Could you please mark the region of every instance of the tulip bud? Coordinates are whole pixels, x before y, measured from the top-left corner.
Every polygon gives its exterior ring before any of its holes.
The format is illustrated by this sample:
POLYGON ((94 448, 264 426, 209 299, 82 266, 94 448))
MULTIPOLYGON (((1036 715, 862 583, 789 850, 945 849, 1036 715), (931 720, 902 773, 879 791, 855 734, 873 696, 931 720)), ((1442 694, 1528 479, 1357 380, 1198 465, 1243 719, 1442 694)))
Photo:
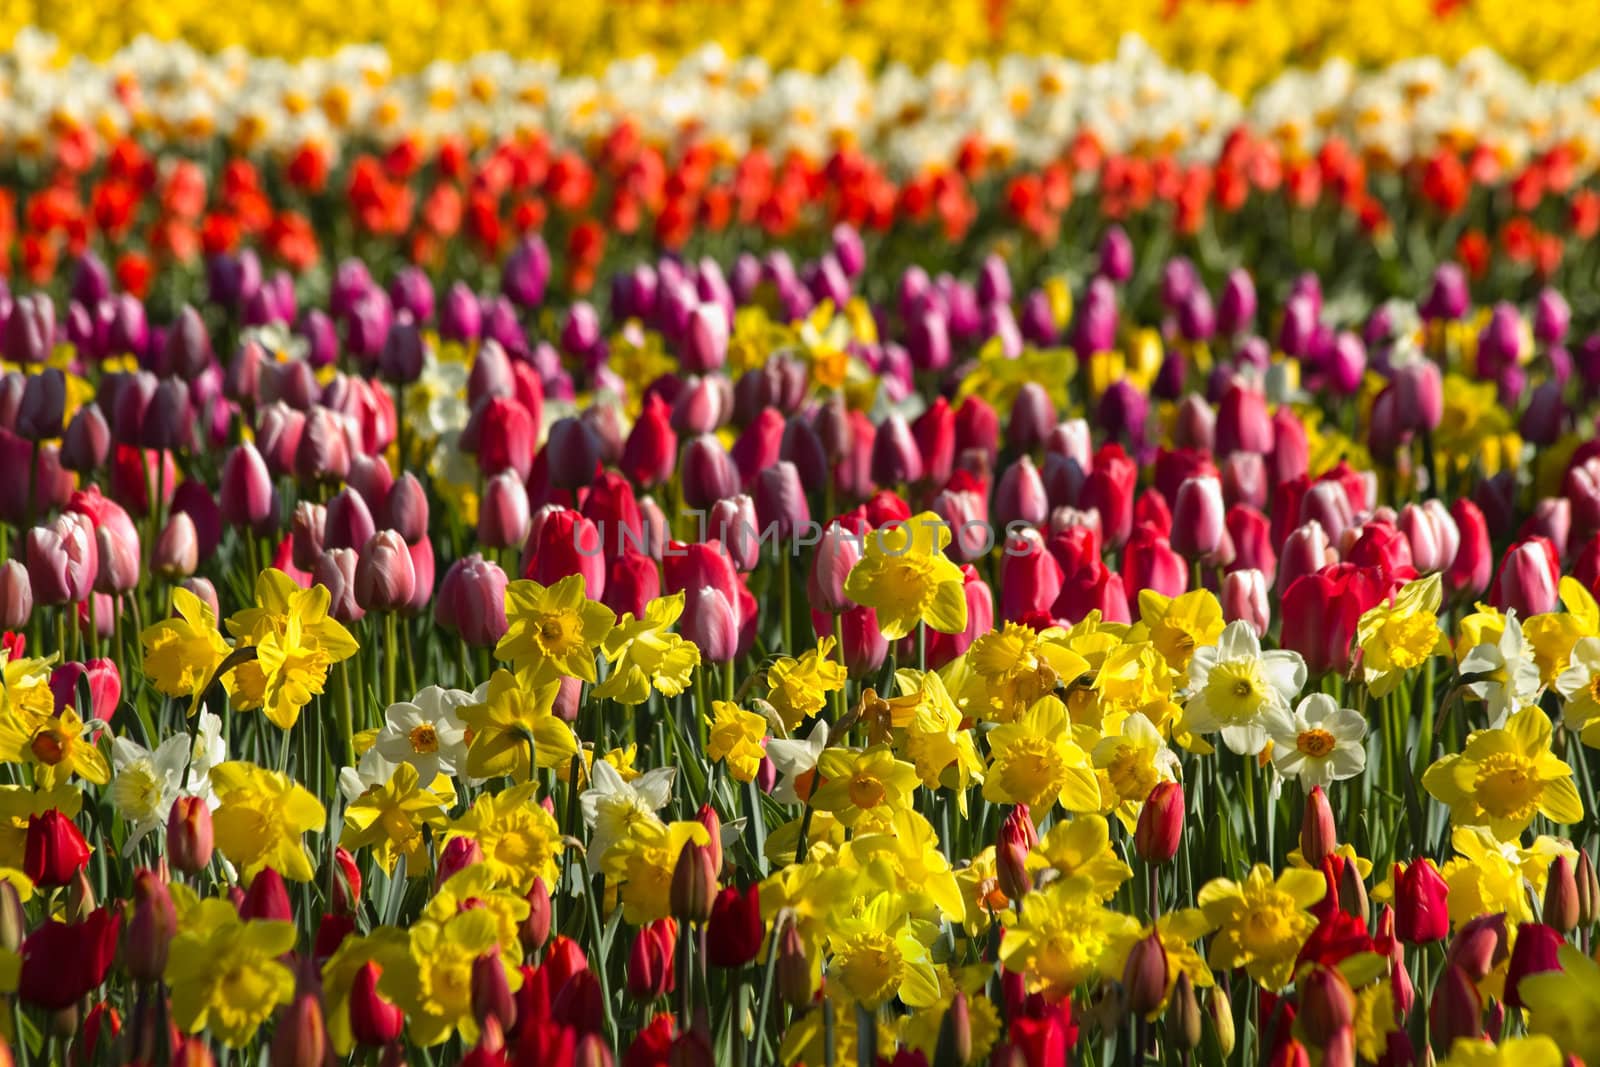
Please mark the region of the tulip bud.
POLYGON ((1224 620, 1228 622, 1245 621, 1259 637, 1265 634, 1271 623, 1271 610, 1268 598, 1267 581, 1263 573, 1256 569, 1243 569, 1230 572, 1224 576, 1219 599, 1222 607, 1224 620))
POLYGON ((242 918, 249 920, 293 921, 293 908, 288 896, 287 886, 281 874, 270 866, 259 871, 251 881, 238 910, 242 918))
POLYGON ((957 990, 942 1017, 933 1060, 934 1064, 966 1064, 972 1060, 973 1044, 971 1013, 966 993, 957 990))
POLYGON ((1483 1006, 1481 997, 1472 979, 1464 968, 1452 962, 1447 965, 1436 984, 1429 1010, 1429 1018, 1433 1040, 1447 1048, 1458 1040, 1477 1038, 1483 1035, 1483 1006))
POLYGON ((1224 518, 1225 512, 1220 481, 1214 476, 1186 478, 1179 486, 1173 511, 1172 547, 1187 559, 1196 561, 1204 559, 1216 551, 1225 533, 1224 518))
POLYGON ((628 956, 626 975, 626 984, 629 995, 638 1001, 647 1003, 670 994, 675 988, 675 964, 678 930, 676 922, 670 918, 664 918, 642 926, 636 934, 628 956))
POLYGON ((712 845, 697 845, 691 842, 684 845, 676 864, 671 887, 671 913, 684 922, 704 922, 709 919, 718 881, 718 875, 712 845))
POLYGON ((1135 1016, 1148 1019, 1153 1018, 1160 1009, 1167 996, 1167 955, 1159 935, 1154 932, 1134 943, 1129 953, 1122 975, 1123 991, 1127 1010, 1135 1016))
POLYGON ((401 536, 393 530, 385 530, 374 535, 367 542, 356 565, 354 590, 356 603, 368 611, 399 611, 409 604, 415 591, 416 575, 412 558, 401 536))
POLYGON ((329 1051, 325 1034, 323 1014, 318 998, 308 992, 297 995, 280 1017, 273 1036, 269 1062, 272 1067, 321 1067, 329 1051))
POLYGON ((480 1026, 487 1026, 491 1019, 495 1020, 503 1030, 508 1030, 516 1023, 516 1005, 509 988, 505 965, 497 949, 482 953, 474 960, 471 971, 470 996, 473 1013, 480 1026))
POLYGON ((32 588, 27 569, 22 563, 13 558, 0 562, 0 628, 13 631, 20 631, 28 624, 33 608, 32 588))
POLYGON ((1521 923, 1517 929, 1517 940, 1510 957, 1505 986, 1505 1003, 1512 1008, 1527 1008, 1520 995, 1521 982, 1532 975, 1563 970, 1558 954, 1565 942, 1560 932, 1548 925, 1539 923, 1521 923))
POLYGON ((429 508, 427 496, 421 484, 413 474, 408 471, 401 474, 387 494, 384 509, 387 515, 387 527, 399 533, 407 545, 413 545, 427 536, 429 519, 429 508))
POLYGON ((1311 867, 1321 868, 1325 860, 1336 852, 1339 844, 1337 827, 1326 795, 1321 786, 1315 786, 1308 796, 1300 834, 1300 845, 1302 857, 1311 867))
POLYGON ((1543 902, 1542 921, 1547 925, 1562 933, 1568 933, 1578 926, 1581 914, 1581 897, 1574 864, 1565 856, 1561 854, 1552 861, 1547 874, 1547 883, 1543 902))
POLYGON ((1135 851, 1144 862, 1161 865, 1172 861, 1177 852, 1182 837, 1186 808, 1185 799, 1181 784, 1174 782, 1161 782, 1156 785, 1142 806, 1135 832, 1135 851))
POLYGON ((1477 917, 1460 926, 1447 951, 1447 959, 1462 969, 1473 983, 1481 981, 1507 956, 1507 939, 1506 916, 1502 913, 1477 917))
POLYGON ((133 915, 128 924, 123 958, 130 975, 138 981, 158 981, 163 974, 167 961, 169 945, 177 930, 176 912, 166 884, 151 870, 140 870, 135 874, 133 915))
POLYGON ((1191 1050, 1198 1047, 1203 1037, 1203 1019, 1192 981, 1186 970, 1180 970, 1172 989, 1165 1017, 1168 1039, 1181 1050, 1191 1050))
POLYGON ((1580 923, 1585 926, 1593 925, 1600 916, 1600 881, 1597 877, 1596 871, 1587 849, 1580 849, 1577 876, 1580 899, 1580 923))
POLYGON ((202 797, 179 796, 174 802, 169 815, 167 830, 167 857, 172 866, 181 872, 192 875, 200 873, 209 865, 213 849, 213 831, 210 811, 202 797))
POLYGON ((198 535, 192 518, 185 512, 172 513, 158 538, 152 554, 152 569, 157 573, 171 580, 187 577, 193 574, 199 563, 198 535))
POLYGON ((526 952, 536 952, 543 947, 549 938, 552 924, 551 895, 542 876, 535 878, 525 898, 529 904, 529 915, 522 922, 519 928, 520 937, 526 952))
POLYGON ((8 880, 0 880, 0 946, 12 952, 19 952, 28 932, 28 922, 17 888, 8 880))
POLYGON ((490 477, 486 484, 478 518, 478 540, 487 548, 506 548, 520 546, 526 539, 531 518, 528 496, 523 482, 514 471, 506 470, 490 477))
POLYGON ((453 563, 441 583, 435 603, 435 619, 446 629, 456 633, 471 647, 492 648, 504 634, 508 626, 505 614, 505 590, 508 583, 507 577, 498 565, 474 554, 453 563))
POLYGON ((1237 1042, 1231 1003, 1227 993, 1220 988, 1215 988, 1208 999, 1207 1007, 1212 1019, 1219 1050, 1223 1059, 1229 1058, 1237 1042))
POLYGON ((15 433, 33 443, 61 436, 66 398, 66 381, 59 368, 44 368, 27 378, 21 395, 16 418, 15 433))
POLYGON ((778 988, 785 1001, 793 1008, 801 1008, 810 1004, 813 998, 812 970, 806 954, 806 949, 793 917, 784 917, 779 920, 779 931, 776 939, 778 988))

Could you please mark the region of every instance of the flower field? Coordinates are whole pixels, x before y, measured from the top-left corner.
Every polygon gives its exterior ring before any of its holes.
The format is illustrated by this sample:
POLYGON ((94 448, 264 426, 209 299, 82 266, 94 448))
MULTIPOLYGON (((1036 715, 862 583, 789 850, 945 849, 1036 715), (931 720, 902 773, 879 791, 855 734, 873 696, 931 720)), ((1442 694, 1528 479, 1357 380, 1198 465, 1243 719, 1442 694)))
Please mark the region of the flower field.
POLYGON ((298 0, 267 12, 143 0, 118 8, 17 3, 0 17, 0 692, 0 1065, 503 1067, 1239 1065, 1600 1067, 1600 803, 1600 68, 1600 22, 1571 4, 1485 1, 1270 5, 1257 2, 957 3, 940 16, 900 3, 543 5, 384 5, 352 13, 298 0))

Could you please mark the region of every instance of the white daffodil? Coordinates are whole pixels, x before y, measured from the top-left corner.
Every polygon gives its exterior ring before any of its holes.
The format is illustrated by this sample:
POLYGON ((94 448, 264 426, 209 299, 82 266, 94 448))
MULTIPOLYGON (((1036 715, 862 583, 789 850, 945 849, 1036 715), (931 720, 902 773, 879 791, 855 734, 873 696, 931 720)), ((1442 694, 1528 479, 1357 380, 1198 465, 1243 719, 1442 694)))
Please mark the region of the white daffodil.
POLYGON ((799 805, 806 803, 812 787, 812 774, 821 755, 827 746, 829 731, 826 721, 818 719, 806 740, 778 739, 768 740, 767 753, 776 770, 784 777, 772 792, 773 798, 781 802, 799 805), (806 796, 801 796, 796 787, 803 778, 805 782, 806 796))
POLYGON ((1264 715, 1265 729, 1273 744, 1272 761, 1283 778, 1299 780, 1306 789, 1354 777, 1362 772, 1366 764, 1365 740, 1366 720, 1355 710, 1340 707, 1330 695, 1316 693, 1305 697, 1292 712, 1282 707, 1272 707, 1264 715))
POLYGON ((355 767, 345 767, 339 773, 339 788, 347 802, 354 802, 371 789, 383 786, 390 780, 397 765, 387 759, 374 747, 363 754, 355 767))
POLYGON ((204 798, 210 807, 216 808, 217 802, 209 777, 212 769, 228 759, 226 739, 222 736, 222 723, 220 717, 204 709, 200 714, 189 757, 188 776, 184 788, 187 794, 204 798))
POLYGON ((1474 646, 1461 661, 1458 672, 1466 681, 1466 690, 1486 702, 1490 728, 1500 728, 1511 714, 1537 702, 1542 689, 1541 673, 1513 609, 1505 613, 1504 627, 1498 641, 1474 646))
POLYGON ((122 851, 129 855, 147 834, 165 825, 173 803, 183 791, 183 776, 189 760, 190 737, 180 732, 164 740, 154 752, 123 736, 112 740, 112 760, 114 775, 109 789, 112 807, 129 825, 129 835, 122 851))
POLYGON ((676 768, 668 766, 653 769, 628 782, 614 766, 598 756, 590 765, 591 787, 582 793, 579 798, 585 824, 591 831, 586 859, 591 873, 598 871, 606 853, 612 845, 641 823, 661 823, 656 813, 669 802, 676 768))
POLYGON ((1221 732, 1223 740, 1230 750, 1241 755, 1258 755, 1269 740, 1264 724, 1265 713, 1275 707, 1287 711, 1303 686, 1308 672, 1300 654, 1286 650, 1263 652, 1254 630, 1243 620, 1228 623, 1215 646, 1201 647, 1194 652, 1189 669, 1189 698, 1186 706, 1185 729, 1197 733, 1221 732))
POLYGON ((1595 729, 1600 720, 1600 638, 1586 637, 1576 643, 1571 654, 1568 668, 1555 679, 1555 688, 1563 699, 1562 720, 1568 730, 1580 734, 1587 745, 1600 740, 1600 732, 1595 729))
POLYGON ((391 763, 409 763, 416 768, 420 782, 431 783, 441 772, 452 777, 465 758, 465 729, 457 714, 459 708, 473 702, 473 695, 463 690, 429 686, 417 693, 414 700, 391 705, 385 712, 385 722, 372 747, 391 763))

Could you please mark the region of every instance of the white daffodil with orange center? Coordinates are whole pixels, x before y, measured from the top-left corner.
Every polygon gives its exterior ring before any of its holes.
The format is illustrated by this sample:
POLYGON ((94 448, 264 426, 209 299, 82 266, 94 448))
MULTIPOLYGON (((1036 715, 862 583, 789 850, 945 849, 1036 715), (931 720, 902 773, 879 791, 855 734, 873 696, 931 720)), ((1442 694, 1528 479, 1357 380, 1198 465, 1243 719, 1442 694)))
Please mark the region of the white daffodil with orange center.
POLYGON ((1341 708, 1331 696, 1319 693, 1306 696, 1292 712, 1280 707, 1271 708, 1265 715, 1265 726, 1272 744, 1272 759, 1279 773, 1286 778, 1299 780, 1307 790, 1357 776, 1365 768, 1366 756, 1363 740, 1366 734, 1366 720, 1352 709, 1341 708))

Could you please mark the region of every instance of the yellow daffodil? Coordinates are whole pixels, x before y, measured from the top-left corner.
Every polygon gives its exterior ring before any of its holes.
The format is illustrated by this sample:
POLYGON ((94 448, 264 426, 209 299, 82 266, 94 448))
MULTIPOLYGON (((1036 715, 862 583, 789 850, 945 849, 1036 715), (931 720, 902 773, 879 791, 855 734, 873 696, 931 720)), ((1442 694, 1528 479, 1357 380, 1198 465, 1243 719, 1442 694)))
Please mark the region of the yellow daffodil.
POLYGON ((1528 1012, 1528 1030, 1553 1040, 1564 1054, 1586 1063, 1600 1062, 1600 1029, 1594 1025, 1600 1017, 1600 964, 1572 945, 1562 945, 1558 952, 1559 970, 1524 977, 1518 987, 1518 994, 1528 1012))
POLYGON ((369 790, 346 808, 340 846, 350 850, 372 846, 385 873, 393 874, 398 859, 403 855, 407 863, 406 872, 409 877, 420 877, 429 874, 431 864, 423 831, 424 826, 440 826, 446 820, 441 798, 421 785, 415 767, 406 762, 397 766, 388 783, 369 790))
POLYGON ((189 590, 180 587, 173 590, 172 601, 175 616, 146 627, 141 634, 144 674, 156 689, 167 696, 192 698, 191 714, 198 710, 198 700, 231 649, 218 629, 216 616, 208 605, 189 590))
POLYGON ((1100 815, 1088 814, 1057 822, 1047 831, 1027 857, 1026 866, 1031 871, 1053 870, 1062 878, 1083 880, 1102 900, 1111 900, 1121 885, 1133 876, 1133 871, 1119 856, 1111 843, 1108 821, 1100 815))
POLYGON ((482 703, 463 705, 457 713, 470 734, 466 771, 471 777, 484 778, 508 775, 517 782, 527 782, 535 768, 556 768, 568 764, 580 747, 570 725, 554 715, 553 707, 561 685, 559 678, 551 678, 530 688, 521 684, 512 672, 498 669, 491 678, 482 703))
POLYGON ((816 648, 809 650, 797 657, 781 657, 767 670, 766 679, 770 689, 769 700, 788 730, 793 731, 808 717, 821 710, 826 704, 829 694, 844 687, 847 676, 845 668, 831 657, 836 642, 831 636, 820 639, 816 648))
POLYGON ((1564 1060, 1557 1044, 1547 1036, 1537 1035, 1526 1037, 1507 1037, 1496 1045, 1479 1038, 1460 1037, 1455 1040, 1446 1057, 1438 1061, 1439 1067, 1563 1067, 1564 1060))
POLYGON ((767 735, 767 720, 762 716, 740 708, 730 701, 712 701, 713 715, 709 722, 707 757, 713 761, 724 761, 732 777, 741 782, 753 781, 765 756, 764 742, 767 735))
POLYGON ((559 827, 554 818, 537 800, 537 783, 531 782, 496 794, 482 793, 466 813, 449 825, 446 837, 467 836, 477 841, 483 853, 485 867, 500 884, 526 891, 536 877, 543 878, 547 886, 555 886, 557 879, 557 859, 565 847, 559 827))
MULTIPOLYGON (((463 868, 440 885, 423 910, 423 918, 441 923, 462 912, 470 910, 482 910, 493 916, 500 932, 499 939, 502 955, 510 966, 520 966, 522 949, 519 934, 520 925, 528 916, 531 908, 524 889, 517 889, 518 880, 503 880, 489 863, 479 863, 463 868)), ((498 873, 505 873, 503 864, 498 873)))
POLYGON ((609 676, 592 690, 593 695, 631 705, 645 703, 653 689, 668 697, 680 695, 688 686, 700 659, 698 648, 680 635, 669 632, 683 612, 686 597, 679 593, 654 599, 646 607, 644 617, 637 619, 628 613, 604 639, 604 653, 612 665, 609 676))
MULTIPOLYGON (((409 954, 404 964, 386 969, 380 979, 379 991, 403 1007, 407 1014, 411 1041, 425 1047, 441 1044, 456 1032, 466 1044, 476 1041, 479 1029, 471 998, 473 964, 481 956, 494 950, 499 943, 500 929, 493 916, 485 909, 462 910, 443 922, 424 920, 410 927, 409 954)), ((518 968, 505 967, 507 986, 513 993, 521 987, 522 975, 518 968)))
POLYGON ((604 867, 608 880, 620 884, 619 893, 625 921, 638 926, 668 915, 673 874, 681 851, 686 844, 706 845, 710 840, 706 828, 697 821, 680 821, 667 824, 637 823, 629 834, 612 845, 607 852, 604 867))
POLYGON ((301 842, 303 832, 323 829, 328 818, 321 802, 288 776, 242 761, 229 761, 211 769, 211 781, 220 803, 212 818, 216 845, 224 856, 240 868, 241 875, 247 880, 266 867, 274 868, 285 880, 310 881, 315 873, 301 842))
POLYGON ((831 813, 845 826, 851 826, 868 811, 885 805, 890 812, 902 804, 918 784, 917 772, 912 764, 896 759, 889 746, 880 745, 861 751, 842 748, 831 748, 823 751, 816 768, 823 782, 811 796, 811 805, 818 810, 831 813))
POLYGON ((173 1023, 185 1033, 206 1031, 233 1049, 247 1045, 280 1004, 288 1002, 295 990, 294 976, 279 958, 294 948, 296 933, 293 923, 278 921, 243 921, 229 899, 202 900, 190 914, 172 942, 164 977, 171 990, 173 1023))
POLYGON ((1113 946, 1138 933, 1138 920, 1108 909, 1089 881, 1083 878, 1061 878, 1023 897, 1020 917, 1010 925, 1000 943, 1000 963, 1008 970, 1026 975, 1030 992, 1043 992, 1050 1000, 1066 996, 1092 978, 1120 976, 1119 961, 1114 958, 1113 946))
POLYGON ((1143 714, 1133 713, 1123 718, 1118 731, 1100 738, 1093 746, 1090 757, 1098 770, 1103 807, 1115 814, 1129 832, 1133 830, 1144 801, 1159 782, 1176 780, 1177 758, 1166 745, 1158 729, 1143 714))
POLYGON ((830 991, 837 989, 844 1001, 874 1010, 896 996, 910 1008, 925 1007, 939 996, 939 984, 927 942, 937 933, 937 926, 913 921, 896 893, 879 893, 860 907, 837 915, 828 935, 830 991))
POLYGON ((926 818, 912 809, 904 808, 894 813, 886 832, 859 832, 841 849, 840 864, 846 866, 858 866, 869 873, 879 884, 893 884, 902 887, 907 910, 918 917, 931 917, 938 913, 951 920, 959 920, 965 913, 958 883, 949 861, 941 851, 938 836, 926 818))
POLYGON ((1511 924, 1534 920, 1528 893, 1542 899, 1550 865, 1557 856, 1565 856, 1569 862, 1576 863, 1577 851, 1570 845, 1542 835, 1525 849, 1513 841, 1499 841, 1484 827, 1458 827, 1453 830, 1451 842, 1456 854, 1439 871, 1448 888, 1447 907, 1452 921, 1459 925, 1479 916, 1504 913, 1511 924))
POLYGON ((974 641, 966 656, 966 664, 981 681, 985 691, 980 717, 1003 722, 1010 722, 1040 699, 1055 692, 1058 686, 1070 686, 1090 671, 1088 662, 1064 643, 1066 632, 1057 627, 1038 631, 1019 623, 1006 623, 999 628, 980 636, 974 641))
POLYGON ((1215 644, 1224 629, 1225 622, 1219 600, 1208 590, 1195 590, 1170 598, 1150 588, 1138 592, 1139 622, 1128 635, 1132 641, 1150 640, 1174 673, 1184 674, 1196 648, 1215 644))
POLYGON ((110 782, 110 765, 87 735, 85 723, 73 708, 65 707, 56 715, 14 714, 0 719, 0 761, 31 765, 37 785, 47 791, 65 782, 75 775, 98 786, 110 782))
POLYGON ((508 628, 495 649, 497 658, 511 662, 519 674, 532 683, 556 674, 592 683, 596 681, 595 653, 617 621, 613 610, 586 597, 583 576, 575 574, 563 579, 548 588, 528 579, 509 583, 505 596, 508 628))
POLYGON ((330 665, 353 656, 360 647, 346 629, 328 614, 331 596, 327 587, 317 583, 303 590, 291 577, 275 569, 267 569, 257 578, 255 604, 227 619, 227 628, 240 644, 257 647, 257 657, 230 671, 227 678, 231 695, 241 710, 260 709, 281 729, 290 729, 312 696, 322 692, 330 665))
POLYGON ((1100 786, 1088 754, 1073 741, 1064 705, 1053 695, 1037 701, 1018 721, 997 726, 987 736, 992 758, 984 780, 983 796, 992 803, 1027 804, 1039 818, 1055 803, 1072 812, 1095 812, 1101 809, 1100 786))
POLYGON ((1243 884, 1224 878, 1213 879, 1201 889, 1196 900, 1207 921, 1219 930, 1209 950, 1209 965, 1226 969, 1242 967, 1267 990, 1279 990, 1291 980, 1296 956, 1318 921, 1307 910, 1326 894, 1326 881, 1320 872, 1290 868, 1274 879, 1270 866, 1256 864, 1243 884))
POLYGON ((1514 840, 1539 813, 1562 825, 1576 823, 1584 817, 1583 803, 1572 780, 1570 767, 1551 752, 1552 724, 1542 709, 1531 707, 1512 715, 1502 728, 1472 732, 1461 755, 1447 755, 1427 769, 1422 783, 1430 794, 1450 807, 1452 819, 1457 825, 1486 826, 1501 840, 1514 840))
POLYGON ((1391 603, 1382 603, 1366 611, 1359 619, 1356 642, 1361 650, 1365 682, 1374 696, 1384 697, 1403 680, 1408 672, 1424 665, 1431 656, 1450 654, 1449 640, 1439 625, 1437 613, 1442 602, 1442 580, 1437 573, 1404 585, 1391 603))
POLYGON ((951 539, 950 527, 933 512, 923 512, 905 521, 893 523, 873 531, 864 537, 863 556, 846 577, 844 593, 857 603, 875 609, 881 631, 891 641, 908 636, 920 622, 943 633, 961 633, 967 625, 967 606, 962 569, 942 554, 951 539))
POLYGON ((1559 595, 1565 610, 1532 616, 1523 623, 1523 632, 1540 672, 1542 682, 1547 686, 1554 684, 1569 667, 1574 647, 1582 640, 1600 635, 1600 605, 1582 584, 1569 575, 1560 578, 1559 595))

